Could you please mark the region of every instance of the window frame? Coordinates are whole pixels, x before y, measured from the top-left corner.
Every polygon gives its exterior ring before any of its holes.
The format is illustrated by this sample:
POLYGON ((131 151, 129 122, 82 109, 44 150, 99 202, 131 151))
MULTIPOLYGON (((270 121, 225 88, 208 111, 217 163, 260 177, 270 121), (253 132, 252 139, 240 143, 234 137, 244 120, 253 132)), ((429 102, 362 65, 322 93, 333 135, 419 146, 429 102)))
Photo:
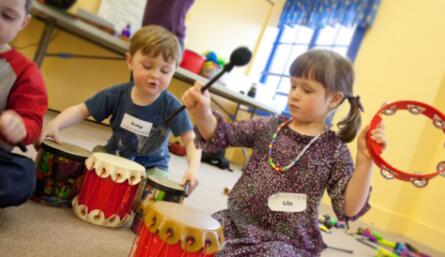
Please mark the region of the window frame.
MULTIPOLYGON (((279 91, 280 84, 282 79, 288 79, 290 75, 284 74, 274 73, 270 72, 273 61, 276 54, 279 46, 283 44, 281 40, 286 29, 286 27, 284 26, 279 28, 276 38, 274 42, 269 56, 266 63, 265 67, 262 71, 259 82, 265 84, 269 76, 278 76, 280 79, 278 85, 276 85, 275 93, 273 99, 277 96, 288 96, 288 93, 284 93, 279 91)), ((346 53, 346 57, 350 59, 353 63, 355 60, 366 31, 366 29, 360 26, 356 26, 346 53)), ((320 33, 323 28, 317 27, 319 28, 315 28, 310 41, 307 45, 308 49, 312 49, 318 45, 316 43, 320 34, 320 33)), ((287 105, 283 111, 282 110, 282 115, 286 116, 290 116, 287 105)), ((305 45, 300 43, 293 43, 294 45, 298 44, 305 45)), ((335 44, 331 45, 335 47, 335 44)))

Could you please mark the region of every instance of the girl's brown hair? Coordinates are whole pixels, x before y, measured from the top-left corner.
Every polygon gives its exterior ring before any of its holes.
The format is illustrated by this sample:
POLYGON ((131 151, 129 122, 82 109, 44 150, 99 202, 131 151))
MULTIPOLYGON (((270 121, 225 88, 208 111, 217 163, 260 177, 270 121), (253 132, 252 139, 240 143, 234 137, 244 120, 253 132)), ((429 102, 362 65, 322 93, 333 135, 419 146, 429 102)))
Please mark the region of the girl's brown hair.
POLYGON ((359 97, 353 97, 354 71, 350 61, 334 51, 322 49, 314 49, 306 52, 296 58, 290 68, 290 76, 305 78, 317 81, 323 85, 328 93, 339 92, 343 93, 344 97, 340 105, 346 98, 350 104, 350 109, 348 115, 336 125, 339 129, 337 134, 343 142, 349 142, 353 140, 359 131, 361 124, 361 115, 360 113, 363 109, 359 97))

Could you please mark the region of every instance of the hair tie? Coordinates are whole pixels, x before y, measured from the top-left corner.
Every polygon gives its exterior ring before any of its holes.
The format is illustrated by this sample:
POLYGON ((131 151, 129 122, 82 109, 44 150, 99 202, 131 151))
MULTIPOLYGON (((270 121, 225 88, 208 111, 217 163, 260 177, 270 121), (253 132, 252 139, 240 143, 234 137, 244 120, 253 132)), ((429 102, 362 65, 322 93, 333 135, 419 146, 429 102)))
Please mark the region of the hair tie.
POLYGON ((356 95, 358 96, 353 97, 355 96, 349 96, 347 97, 349 102, 350 102, 350 104, 358 107, 361 112, 364 112, 364 109, 362 104, 360 100, 360 96, 356 95))

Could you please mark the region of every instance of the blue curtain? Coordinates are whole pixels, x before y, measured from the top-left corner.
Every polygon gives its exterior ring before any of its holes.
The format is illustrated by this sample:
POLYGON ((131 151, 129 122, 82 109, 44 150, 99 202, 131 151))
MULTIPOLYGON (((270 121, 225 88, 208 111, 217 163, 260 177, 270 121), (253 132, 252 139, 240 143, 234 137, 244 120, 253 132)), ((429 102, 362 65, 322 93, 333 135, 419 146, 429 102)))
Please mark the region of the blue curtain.
POLYGON ((291 26, 298 25, 314 28, 321 28, 325 26, 334 26, 338 24, 345 26, 351 26, 356 25, 361 28, 366 28, 373 24, 380 2, 380 0, 287 0, 284 7, 279 24, 279 28, 285 25, 291 26))

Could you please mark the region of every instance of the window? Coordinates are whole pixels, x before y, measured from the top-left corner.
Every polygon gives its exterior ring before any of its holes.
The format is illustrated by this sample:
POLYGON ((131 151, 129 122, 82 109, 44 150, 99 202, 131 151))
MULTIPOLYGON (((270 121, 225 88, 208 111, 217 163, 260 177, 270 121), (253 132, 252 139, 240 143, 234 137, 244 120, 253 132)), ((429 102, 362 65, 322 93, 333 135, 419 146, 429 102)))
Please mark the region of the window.
POLYGON ((261 75, 260 82, 271 88, 275 88, 275 92, 273 96, 272 101, 276 107, 282 110, 284 115, 290 115, 287 111, 287 97, 290 86, 289 75, 289 69, 292 62, 297 56, 309 49, 318 48, 330 49, 337 52, 353 61, 364 33, 364 29, 357 28, 356 26, 352 27, 347 27, 340 25, 333 27, 327 26, 323 28, 314 29, 307 27, 298 25, 293 27, 285 26, 278 30, 277 36, 273 46, 267 63, 261 75))

